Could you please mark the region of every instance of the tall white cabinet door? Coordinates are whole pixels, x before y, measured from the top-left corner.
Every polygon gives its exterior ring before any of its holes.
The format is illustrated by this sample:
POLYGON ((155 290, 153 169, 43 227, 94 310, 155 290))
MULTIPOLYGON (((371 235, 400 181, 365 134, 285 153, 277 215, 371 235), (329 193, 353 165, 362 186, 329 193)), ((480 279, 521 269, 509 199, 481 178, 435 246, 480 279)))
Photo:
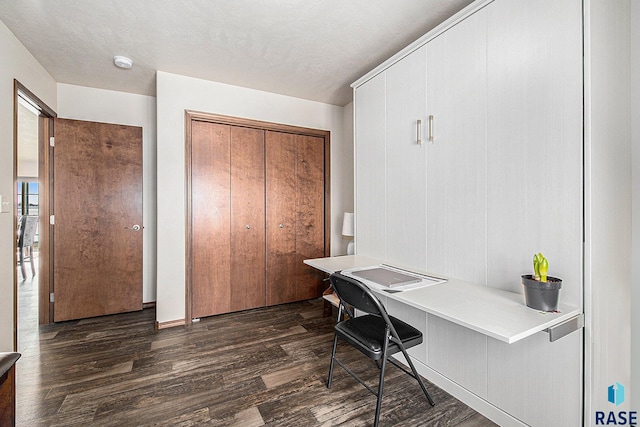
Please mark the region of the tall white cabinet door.
POLYGON ((433 142, 427 142, 427 271, 482 284, 486 283, 486 187, 487 183, 486 156, 486 13, 484 9, 477 12, 427 44, 427 114, 433 117, 433 142))
POLYGON ((583 154, 582 129, 582 2, 578 0, 539 0, 534 2, 522 0, 497 0, 488 7, 487 62, 488 78, 488 159, 488 281, 490 285, 521 293, 520 275, 532 272, 532 255, 541 251, 549 260, 549 275, 563 278, 561 302, 582 307, 582 170, 583 154))
POLYGON ((355 212, 355 236, 356 254, 381 259, 385 257, 385 241, 386 237, 385 222, 385 76, 383 72, 357 88, 354 95, 356 108, 354 117, 355 141, 355 175, 356 189, 355 212))
POLYGON ((422 270, 426 269, 426 148, 424 143, 419 144, 418 137, 424 136, 426 103, 426 48, 421 47, 386 70, 386 204, 386 225, 387 247, 385 260, 393 264, 422 270))
MULTIPOLYGON (((582 2, 578 0, 497 0, 487 7, 488 169, 488 255, 488 281, 490 285, 521 293, 520 275, 531 272, 533 254, 542 250, 549 260, 549 274, 563 278, 560 302, 582 307, 582 129, 582 2)), ((550 344, 546 334, 540 333, 510 346, 489 340, 489 400, 502 409, 530 425, 550 425, 579 426, 582 422, 581 392, 582 388, 582 334, 574 333, 550 344), (526 396, 536 396, 536 403, 522 399, 526 396)))

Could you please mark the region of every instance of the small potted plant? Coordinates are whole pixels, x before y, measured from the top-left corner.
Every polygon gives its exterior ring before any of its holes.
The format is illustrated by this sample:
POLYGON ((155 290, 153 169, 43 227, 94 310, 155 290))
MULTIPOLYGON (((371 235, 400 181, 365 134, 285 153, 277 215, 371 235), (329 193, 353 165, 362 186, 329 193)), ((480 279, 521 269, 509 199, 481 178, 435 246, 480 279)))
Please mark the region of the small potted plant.
POLYGON ((539 310, 550 312, 557 311, 560 290, 562 285, 562 280, 558 278, 549 276, 547 274, 549 266, 548 261, 541 252, 534 255, 533 261, 534 275, 522 275, 522 283, 524 287, 525 302, 528 307, 539 310))

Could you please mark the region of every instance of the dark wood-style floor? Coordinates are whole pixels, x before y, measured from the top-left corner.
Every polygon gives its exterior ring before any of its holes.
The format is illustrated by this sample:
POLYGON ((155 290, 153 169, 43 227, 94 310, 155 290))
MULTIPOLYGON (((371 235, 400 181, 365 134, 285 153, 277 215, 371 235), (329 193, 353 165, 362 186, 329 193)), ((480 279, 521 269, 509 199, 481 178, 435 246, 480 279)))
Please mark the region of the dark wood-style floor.
MULTIPOLYGON (((323 316, 321 300, 296 303, 206 318, 190 327, 178 327, 159 331, 154 329, 155 312, 152 308, 140 312, 67 322, 37 328, 37 319, 29 302, 36 286, 28 280, 20 283, 19 350, 24 354, 17 364, 17 426, 259 426, 264 425, 279 426, 372 425, 376 399, 341 369, 336 368, 332 390, 325 387, 333 335, 333 318, 323 316)), ((494 426, 491 422, 430 383, 426 383, 437 404, 432 409, 414 380, 393 366, 388 366, 380 425, 432 426, 494 426)), ((375 386, 377 370, 374 364, 356 351, 342 344, 337 351, 375 386)))

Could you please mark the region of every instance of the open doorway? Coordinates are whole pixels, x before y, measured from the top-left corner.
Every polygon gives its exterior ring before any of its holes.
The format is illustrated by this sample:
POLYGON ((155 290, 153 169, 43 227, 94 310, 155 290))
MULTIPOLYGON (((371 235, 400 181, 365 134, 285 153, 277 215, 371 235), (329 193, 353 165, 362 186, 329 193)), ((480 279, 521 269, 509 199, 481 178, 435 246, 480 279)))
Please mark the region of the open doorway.
POLYGON ((50 323, 51 309, 48 297, 50 284, 49 210, 51 178, 49 172, 50 153, 48 141, 53 132, 52 121, 55 113, 21 84, 15 80, 14 90, 14 194, 16 241, 14 287, 16 325, 15 348, 24 347, 37 337, 38 325, 50 323))
POLYGON ((23 328, 37 329, 38 323, 38 295, 39 285, 38 281, 39 271, 39 231, 38 227, 39 217, 38 147, 38 124, 40 113, 32 104, 19 93, 18 100, 17 123, 17 137, 16 162, 17 172, 15 214, 18 222, 17 280, 19 341, 25 341, 20 338, 23 328))

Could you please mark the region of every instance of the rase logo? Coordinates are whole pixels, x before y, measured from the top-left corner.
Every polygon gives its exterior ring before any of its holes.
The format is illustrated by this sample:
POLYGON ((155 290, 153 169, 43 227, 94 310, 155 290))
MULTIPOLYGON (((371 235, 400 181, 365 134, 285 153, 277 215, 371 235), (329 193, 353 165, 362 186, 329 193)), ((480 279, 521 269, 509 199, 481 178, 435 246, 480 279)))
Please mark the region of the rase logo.
POLYGON ((618 406, 624 402, 625 390, 624 386, 616 381, 616 386, 612 385, 608 387, 608 400, 609 402, 618 406))
MULTIPOLYGON (((626 425, 633 426, 637 425, 637 411, 617 411, 619 412, 611 411, 607 412, 601 411, 596 411, 595 416, 595 425, 626 425)), ((623 403, 625 399, 625 389, 623 385, 617 382, 613 385, 610 385, 607 390, 607 401, 616 406, 616 407, 623 403)))

